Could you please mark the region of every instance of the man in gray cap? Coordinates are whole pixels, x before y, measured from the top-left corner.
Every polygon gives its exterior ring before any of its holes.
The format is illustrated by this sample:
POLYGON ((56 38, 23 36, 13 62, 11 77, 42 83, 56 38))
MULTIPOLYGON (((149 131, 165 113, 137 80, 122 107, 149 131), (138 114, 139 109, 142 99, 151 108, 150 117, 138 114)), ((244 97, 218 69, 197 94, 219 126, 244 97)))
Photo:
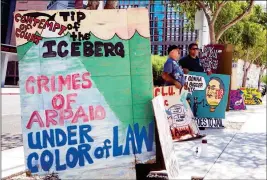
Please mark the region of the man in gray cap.
POLYGON ((179 46, 173 45, 168 48, 168 54, 169 56, 167 60, 164 65, 163 74, 162 72, 162 77, 165 81, 165 85, 169 86, 172 85, 181 90, 182 88, 185 84, 185 80, 183 70, 180 66, 178 62, 179 59, 181 54, 179 46))

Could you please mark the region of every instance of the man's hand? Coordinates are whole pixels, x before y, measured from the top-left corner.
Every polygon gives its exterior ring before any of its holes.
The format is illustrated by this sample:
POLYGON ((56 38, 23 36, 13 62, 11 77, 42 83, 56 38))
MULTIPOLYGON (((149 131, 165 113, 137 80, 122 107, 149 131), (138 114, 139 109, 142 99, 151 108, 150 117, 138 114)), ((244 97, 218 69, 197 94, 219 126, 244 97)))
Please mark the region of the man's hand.
POLYGON ((182 85, 177 81, 176 80, 174 84, 177 89, 181 89, 182 87, 182 85))
POLYGON ((212 74, 212 71, 208 70, 207 73, 208 76, 212 74))
POLYGON ((188 90, 188 88, 187 84, 184 84, 184 89, 187 90, 188 90))
POLYGON ((183 68, 183 70, 184 74, 188 74, 189 72, 189 70, 187 68, 183 68))

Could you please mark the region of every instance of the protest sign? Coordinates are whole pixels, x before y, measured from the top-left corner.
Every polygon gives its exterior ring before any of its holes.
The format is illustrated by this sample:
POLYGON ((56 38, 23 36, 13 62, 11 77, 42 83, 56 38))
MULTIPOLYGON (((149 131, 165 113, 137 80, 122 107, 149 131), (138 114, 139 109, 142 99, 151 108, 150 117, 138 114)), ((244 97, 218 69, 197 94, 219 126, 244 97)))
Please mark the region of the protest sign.
POLYGON ((34 11, 19 11, 14 13, 15 31, 19 63, 21 111, 25 159, 26 168, 33 173, 58 172, 61 179, 98 179, 105 178, 114 179, 119 177, 124 179, 135 178, 135 163, 155 163, 154 122, 154 116, 151 102, 152 96, 152 72, 150 56, 149 22, 147 9, 133 9, 93 11, 85 10, 63 10, 38 12, 34 11))
POLYGON ((180 95, 180 91, 175 86, 164 86, 160 87, 155 87, 154 90, 154 97, 161 95, 163 98, 165 110, 167 114, 167 117, 171 132, 173 140, 177 141, 182 140, 188 139, 199 136, 199 131, 193 119, 194 117, 187 101, 186 102, 187 91, 183 89, 180 95))
POLYGON ((239 90, 231 90, 230 93, 230 109, 233 110, 245 110, 246 108, 246 106, 244 100, 243 93, 242 91, 238 89, 239 90))
POLYGON ((200 59, 200 63, 206 72, 208 71, 212 71, 212 73, 217 73, 218 66, 221 59, 222 54, 225 47, 221 44, 211 44, 204 46, 203 52, 201 54, 200 59))
POLYGON ((230 81, 229 75, 213 74, 209 76, 205 73, 193 72, 188 73, 190 74, 185 75, 187 85, 189 86, 189 92, 186 98, 192 110, 194 117, 201 118, 225 118, 225 112, 227 104, 230 81), (191 83, 193 87, 190 87, 191 83))
POLYGON ((158 129, 159 138, 161 145, 162 152, 168 177, 170 179, 177 179, 177 178, 179 174, 179 165, 175 149, 174 148, 172 137, 170 131, 169 123, 168 122, 166 112, 165 110, 163 96, 159 95, 152 100, 154 111, 155 116, 156 118, 156 122, 158 129))
POLYGON ((256 88, 242 88, 244 87, 240 88, 240 89, 244 94, 245 100, 245 104, 248 105, 257 105, 262 104, 261 96, 261 92, 256 88))
POLYGON ((204 127, 217 128, 223 127, 223 123, 221 118, 197 118, 196 116, 195 120, 199 128, 200 127, 204 127))

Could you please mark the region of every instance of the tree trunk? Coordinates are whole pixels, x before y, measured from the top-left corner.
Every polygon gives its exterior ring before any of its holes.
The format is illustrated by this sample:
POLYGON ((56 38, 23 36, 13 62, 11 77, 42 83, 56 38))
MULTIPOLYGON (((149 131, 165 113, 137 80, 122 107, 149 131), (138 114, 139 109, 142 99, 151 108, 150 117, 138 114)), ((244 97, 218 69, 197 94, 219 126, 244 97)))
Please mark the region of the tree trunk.
POLYGON ((116 9, 118 4, 118 0, 107 0, 105 5, 104 8, 105 9, 116 9))
POLYGON ((244 69, 244 73, 242 83, 242 87, 246 87, 246 84, 248 72, 250 70, 252 63, 250 63, 248 67, 246 67, 246 63, 245 61, 243 68, 244 69))
POLYGON ((216 44, 217 42, 216 43, 215 32, 214 25, 213 24, 209 24, 209 28, 210 40, 210 44, 216 44))
POLYGON ((258 81, 258 90, 260 90, 261 78, 266 67, 264 66, 262 67, 261 67, 258 81))
POLYGON ((88 0, 88 3, 86 9, 89 10, 97 10, 98 7, 100 3, 99 0, 88 0))

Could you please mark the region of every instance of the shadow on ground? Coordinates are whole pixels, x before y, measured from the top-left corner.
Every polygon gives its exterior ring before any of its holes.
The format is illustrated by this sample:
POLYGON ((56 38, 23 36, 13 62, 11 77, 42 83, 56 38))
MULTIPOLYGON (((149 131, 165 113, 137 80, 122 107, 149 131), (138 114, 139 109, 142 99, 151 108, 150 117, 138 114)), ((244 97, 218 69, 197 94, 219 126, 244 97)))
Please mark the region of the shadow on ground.
POLYGON ((1 149, 2 147, 1 151, 9 149, 14 148, 21 146, 23 146, 23 141, 22 134, 17 134, 5 133, 1 135, 1 149))

